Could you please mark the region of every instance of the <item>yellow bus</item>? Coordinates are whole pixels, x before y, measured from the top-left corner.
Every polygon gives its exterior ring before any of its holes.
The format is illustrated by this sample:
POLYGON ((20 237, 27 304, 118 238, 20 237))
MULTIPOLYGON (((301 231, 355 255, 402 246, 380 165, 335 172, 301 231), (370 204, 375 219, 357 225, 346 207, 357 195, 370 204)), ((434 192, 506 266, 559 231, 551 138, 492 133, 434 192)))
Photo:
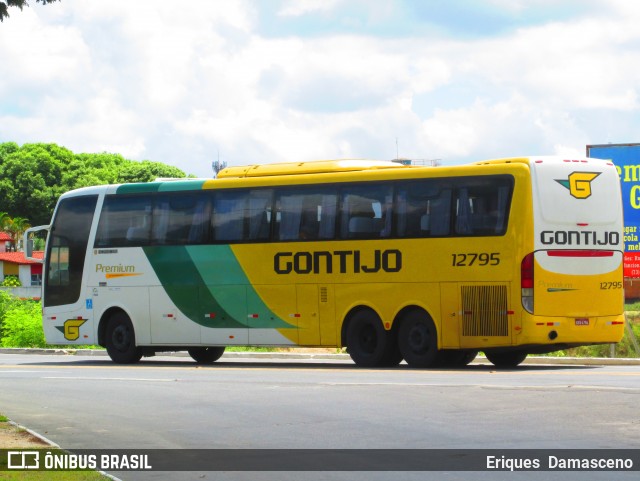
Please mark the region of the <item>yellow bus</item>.
POLYGON ((185 350, 200 364, 218 360, 227 346, 271 346, 344 347, 358 366, 397 366, 403 359, 411 367, 464 366, 481 350, 495 366, 517 366, 530 353, 544 353, 581 345, 618 342, 623 334, 623 222, 619 179, 614 164, 602 160, 535 157, 494 160, 450 167, 418 167, 383 161, 343 160, 227 167, 216 179, 170 181, 90 187, 66 193, 59 200, 50 225, 30 229, 25 238, 37 230, 48 230, 43 287, 43 326, 49 344, 102 344, 116 363, 131 363, 155 352, 185 350))

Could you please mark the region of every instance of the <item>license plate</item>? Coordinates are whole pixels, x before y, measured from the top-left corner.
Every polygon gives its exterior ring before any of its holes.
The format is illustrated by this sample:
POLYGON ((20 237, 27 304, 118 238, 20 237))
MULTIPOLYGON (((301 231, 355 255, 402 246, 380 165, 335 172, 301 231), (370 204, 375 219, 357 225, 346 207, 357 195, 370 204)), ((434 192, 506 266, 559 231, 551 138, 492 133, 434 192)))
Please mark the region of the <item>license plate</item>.
POLYGON ((577 319, 575 319, 575 325, 578 326, 588 326, 589 324, 589 319, 581 318, 577 319))

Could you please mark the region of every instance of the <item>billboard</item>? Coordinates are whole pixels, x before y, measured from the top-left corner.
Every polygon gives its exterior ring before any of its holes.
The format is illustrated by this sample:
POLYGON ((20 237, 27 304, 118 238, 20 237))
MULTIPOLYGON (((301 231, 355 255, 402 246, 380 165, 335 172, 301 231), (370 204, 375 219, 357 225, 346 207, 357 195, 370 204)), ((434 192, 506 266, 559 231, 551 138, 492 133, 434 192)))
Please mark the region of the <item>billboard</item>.
POLYGON ((623 200, 625 230, 624 235, 625 252, 624 257, 624 276, 630 278, 640 278, 640 142, 630 144, 614 144, 592 145, 587 146, 587 157, 612 160, 617 169, 620 176, 623 200))

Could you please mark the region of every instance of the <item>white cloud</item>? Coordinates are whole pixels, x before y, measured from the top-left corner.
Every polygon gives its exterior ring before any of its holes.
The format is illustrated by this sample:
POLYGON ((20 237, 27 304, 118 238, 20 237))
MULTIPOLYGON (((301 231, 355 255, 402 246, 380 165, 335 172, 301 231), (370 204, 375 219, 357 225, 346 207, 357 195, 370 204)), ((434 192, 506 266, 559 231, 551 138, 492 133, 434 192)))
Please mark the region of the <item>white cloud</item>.
POLYGON ((278 13, 281 16, 299 16, 320 11, 330 11, 342 0, 287 0, 278 13))
MULTIPOLYGON (((401 156, 444 159, 445 163, 499 156, 584 151, 584 143, 599 143, 601 132, 634 132, 627 119, 639 108, 638 96, 640 52, 639 9, 634 2, 616 1, 606 5, 593 0, 594 15, 583 14, 560 21, 536 24, 489 37, 461 38, 425 36, 413 33, 401 36, 314 31, 314 36, 263 34, 260 26, 271 19, 252 2, 193 2, 177 7, 173 1, 89 1, 69 0, 46 6, 38 5, 17 13, 0 26, 0 95, 0 141, 53 141, 77 151, 111 150, 133 158, 169 162, 197 175, 207 175, 218 148, 230 164, 338 157, 395 157, 395 138, 399 139, 401 156), (599 125, 599 117, 607 118, 607 126, 599 125)), ((297 22, 303 17, 336 15, 350 3, 309 1, 285 2, 271 20, 297 22)), ((512 4, 515 13, 532 8, 529 3, 512 4)), ((372 8, 365 15, 374 16, 381 10, 372 8)), ((384 1, 383 12, 395 5, 384 1)))

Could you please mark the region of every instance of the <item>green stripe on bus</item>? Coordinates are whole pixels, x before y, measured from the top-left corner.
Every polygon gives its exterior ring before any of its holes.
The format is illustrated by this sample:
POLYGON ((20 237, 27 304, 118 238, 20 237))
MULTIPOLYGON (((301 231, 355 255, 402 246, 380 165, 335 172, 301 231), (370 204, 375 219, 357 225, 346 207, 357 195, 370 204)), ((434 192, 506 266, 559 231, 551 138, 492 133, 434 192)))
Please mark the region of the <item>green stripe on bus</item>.
POLYGON ((201 325, 212 328, 295 328, 296 326, 287 323, 269 309, 254 289, 228 246, 153 246, 142 248, 167 294, 179 310, 191 320, 201 325), (263 314, 257 318, 248 318, 247 305, 263 314))
POLYGON ((238 302, 230 296, 224 298, 215 291, 226 286, 246 286, 246 298, 241 307, 248 306, 251 312, 245 311, 245 317, 254 314, 259 316, 249 318, 249 328, 296 328, 296 326, 288 323, 271 310, 258 294, 239 263, 231 247, 227 245, 208 245, 206 246, 188 246, 187 250, 192 260, 204 282, 209 288, 220 304, 230 313, 234 307, 238 309, 238 302))
POLYGON ((124 184, 118 187, 115 194, 149 193, 157 192, 159 188, 160 184, 158 183, 137 183, 133 184, 124 184))
POLYGON ((186 180, 184 181, 177 181, 165 182, 160 185, 159 192, 173 192, 186 191, 201 190, 206 180, 186 180))
POLYGON ((116 191, 117 194, 150 193, 157 192, 175 192, 201 190, 206 180, 199 180, 192 180, 161 182, 138 183, 130 184, 124 184, 118 187, 116 191))
POLYGON ((156 246, 143 248, 146 255, 167 294, 179 310, 191 320, 206 327, 230 328, 246 328, 246 319, 238 320, 223 308, 211 294, 186 250, 183 246, 156 246), (204 318, 207 313, 216 313, 214 318, 204 318))

